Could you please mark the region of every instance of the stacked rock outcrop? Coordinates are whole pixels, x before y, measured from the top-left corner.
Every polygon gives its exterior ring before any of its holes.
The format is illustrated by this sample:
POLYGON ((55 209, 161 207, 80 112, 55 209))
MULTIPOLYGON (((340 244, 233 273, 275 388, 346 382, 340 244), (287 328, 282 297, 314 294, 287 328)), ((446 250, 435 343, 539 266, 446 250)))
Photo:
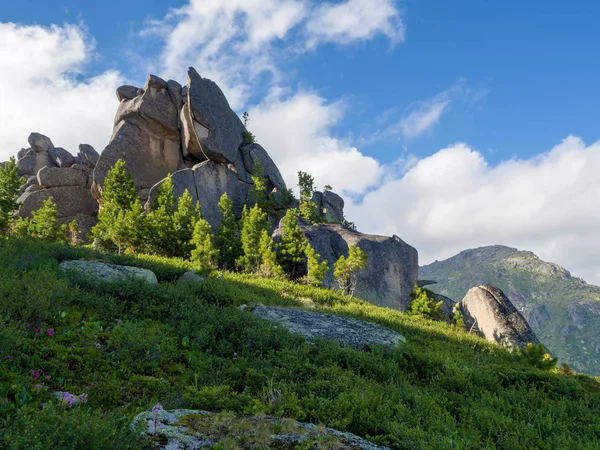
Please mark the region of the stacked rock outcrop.
POLYGON ((100 155, 90 146, 85 144, 80 146, 80 151, 76 157, 63 148, 55 147, 50 138, 38 133, 32 133, 28 139, 30 148, 19 151, 17 164, 21 175, 27 177, 27 182, 21 187, 21 194, 18 200, 21 205, 19 212, 20 217, 31 217, 32 213, 41 207, 44 201, 51 197, 57 206, 58 221, 62 224, 76 219, 83 237, 96 222, 96 214, 98 210, 98 204, 92 196, 90 191, 92 170, 92 161, 100 155))
MULTIPOLYGON (((119 87, 115 93, 119 102, 111 139, 100 155, 90 145, 82 144, 76 156, 53 144, 49 138, 38 133, 32 133, 29 138, 29 147, 18 152, 19 173, 27 178, 19 199, 22 204, 19 213, 21 217, 29 217, 50 196, 56 202, 60 223, 77 220, 83 237, 95 223, 107 173, 119 159, 123 159, 132 175, 136 191, 148 210, 168 175, 172 178, 175 196, 179 198, 187 189, 194 201, 200 203, 203 215, 215 229, 222 219, 217 203, 224 192, 232 200, 234 213, 239 217, 244 206, 250 202, 252 179, 259 163, 269 192, 277 198, 287 187, 276 165, 261 145, 247 142, 247 130, 238 116, 230 107, 222 91, 213 81, 201 77, 195 69, 189 68, 185 87, 173 80, 166 81, 152 74, 141 88, 129 85, 119 87)), ((357 295, 380 305, 404 310, 409 300, 409 295, 417 281, 417 251, 397 237, 372 236, 352 231, 344 227, 344 199, 330 191, 315 193, 314 200, 322 217, 330 225, 315 225, 303 224, 302 229, 316 251, 329 261, 331 269, 326 278, 326 285, 333 286, 333 264, 342 255, 348 254, 349 245, 358 245, 368 256, 368 267, 359 274, 357 295)))

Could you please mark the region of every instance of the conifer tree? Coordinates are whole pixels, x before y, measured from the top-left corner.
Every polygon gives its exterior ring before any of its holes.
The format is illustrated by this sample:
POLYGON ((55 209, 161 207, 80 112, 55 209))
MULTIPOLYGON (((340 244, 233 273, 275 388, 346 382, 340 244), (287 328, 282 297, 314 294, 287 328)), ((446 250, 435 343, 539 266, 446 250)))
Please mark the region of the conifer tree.
POLYGON ((105 179, 98 217, 98 222, 92 229, 90 233, 91 238, 102 247, 121 251, 125 249, 136 249, 143 243, 144 233, 144 221, 143 212, 136 192, 132 175, 127 170, 125 160, 119 159, 109 171, 105 179))
POLYGON ((274 277, 281 278, 284 274, 282 269, 277 260, 277 254, 274 250, 274 243, 272 238, 267 230, 263 230, 261 236, 259 245, 260 249, 260 255, 261 259, 260 272, 264 277, 274 277))
POLYGON ((267 190, 267 181, 263 174, 263 168, 260 161, 256 160, 254 166, 254 173, 251 177, 253 184, 250 193, 250 197, 252 205, 258 204, 261 209, 269 215, 273 214, 275 209, 275 203, 271 195, 267 190))
POLYGON ((0 234, 5 234, 9 229, 9 225, 13 217, 14 212, 18 209, 19 205, 17 202, 18 192, 23 182, 22 178, 18 174, 18 166, 16 165, 14 157, 11 157, 9 161, 4 164, 0 169, 0 234))
POLYGON ((321 258, 319 254, 317 254, 310 244, 307 244, 305 252, 307 259, 307 274, 306 278, 308 283, 317 286, 322 286, 324 278, 329 269, 328 262, 325 260, 319 262, 320 258, 321 258))
POLYGON ((305 249, 306 251, 307 242, 298 225, 298 210, 294 208, 286 210, 286 214, 282 220, 282 241, 280 245, 280 254, 281 264, 285 272, 294 280, 301 276, 301 270, 306 260, 305 249))
POLYGON ((195 226, 201 214, 199 203, 194 208, 193 199, 188 190, 186 189, 181 197, 178 201, 177 208, 173 215, 173 230, 175 234, 176 246, 173 256, 188 258, 193 247, 191 242, 195 226))
POLYGON ((204 218, 199 217, 195 224, 191 241, 192 248, 191 255, 191 260, 196 264, 199 271, 207 273, 216 268, 219 256, 219 252, 214 245, 214 236, 210 225, 204 218))
POLYGON ((59 225, 57 218, 57 209, 52 197, 49 197, 38 210, 33 212, 31 219, 27 218, 20 218, 15 225, 14 232, 17 236, 23 237, 28 236, 47 241, 68 242, 69 238, 68 230, 66 225, 59 225))
POLYGON ((257 203, 248 211, 245 205, 242 215, 241 240, 243 254, 238 260, 238 265, 245 271, 254 273, 258 271, 262 262, 260 244, 263 231, 267 231, 269 227, 266 214, 257 203))
POLYGON ((443 305, 443 301, 436 302, 433 298, 429 297, 427 289, 416 286, 410 295, 411 301, 406 311, 407 314, 412 315, 418 315, 435 320, 442 320, 442 314, 441 310, 443 305))
POLYGON ((173 183, 170 173, 159 187, 157 196, 152 203, 151 207, 151 211, 147 214, 146 221, 148 229, 148 237, 147 242, 152 252, 161 255, 167 256, 172 255, 176 252, 177 246, 177 237, 174 231, 174 224, 173 219, 175 208, 175 198, 173 192, 173 183))
POLYGON ((359 247, 351 245, 349 248, 349 253, 347 259, 343 254, 334 265, 334 276, 338 285, 344 294, 353 297, 357 284, 357 274, 358 270, 365 268, 367 264, 366 262, 367 256, 359 247))
POLYGON ((299 212, 300 217, 312 223, 315 223, 319 221, 318 207, 312 199, 314 192, 314 179, 310 174, 300 171, 298 173, 298 185, 300 193, 299 212))
POLYGON ((221 223, 217 229, 215 240, 215 247, 219 252, 220 262, 220 266, 226 269, 233 269, 238 258, 242 255, 242 251, 239 228, 238 222, 235 217, 232 210, 233 206, 232 202, 228 197, 226 192, 221 197, 218 204, 219 209, 222 215, 221 223))

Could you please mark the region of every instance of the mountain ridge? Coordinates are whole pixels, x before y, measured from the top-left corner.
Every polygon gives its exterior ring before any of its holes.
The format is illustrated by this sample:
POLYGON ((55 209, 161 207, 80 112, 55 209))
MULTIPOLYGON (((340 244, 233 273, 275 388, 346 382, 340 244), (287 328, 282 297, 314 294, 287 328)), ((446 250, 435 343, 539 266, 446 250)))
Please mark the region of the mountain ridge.
POLYGON ((572 275, 568 270, 554 263, 542 260, 532 252, 501 245, 494 245, 465 250, 450 258, 419 267, 419 277, 438 282, 428 287, 433 291, 460 302, 470 287, 485 284, 491 284, 501 289, 525 317, 539 338, 555 355, 578 371, 596 375, 600 374, 600 324, 600 288, 572 275))

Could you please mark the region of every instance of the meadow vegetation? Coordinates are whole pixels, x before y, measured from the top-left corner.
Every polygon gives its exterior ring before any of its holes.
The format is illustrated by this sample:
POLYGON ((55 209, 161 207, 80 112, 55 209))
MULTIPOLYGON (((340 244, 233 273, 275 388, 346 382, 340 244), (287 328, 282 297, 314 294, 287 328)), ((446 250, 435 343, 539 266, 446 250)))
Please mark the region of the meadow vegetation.
POLYGON ((392 448, 596 448, 600 433, 600 387, 595 379, 550 367, 539 366, 535 355, 523 355, 495 346, 455 326, 375 306, 323 288, 245 273, 216 271, 198 286, 174 284, 178 277, 193 266, 189 260, 151 256, 118 255, 62 244, 10 237, 0 242, 0 448, 141 448, 147 444, 128 428, 133 416, 159 402, 166 408, 189 408, 245 414, 263 414, 317 423, 348 431, 392 448), (393 351, 377 346, 367 351, 348 350, 324 339, 310 343, 237 307, 258 302, 268 305, 307 307, 383 324, 405 335, 408 343, 393 351), (154 271, 161 283, 157 286, 135 283, 101 285, 58 268, 59 261, 82 258, 144 267, 154 271), (67 392, 77 396, 85 394, 88 402, 69 407, 53 392, 67 392))
MULTIPOLYGON (((245 212, 241 225, 231 214, 231 202, 224 195, 219 205, 225 220, 213 231, 190 201, 174 199, 167 180, 149 213, 140 212, 138 201, 131 194, 131 179, 122 165, 107 179, 98 229, 93 232, 104 251, 41 238, 33 232, 0 236, 0 448, 31 449, 64 448, 92 449, 147 448, 151 444, 129 427, 134 416, 160 402, 167 409, 193 409, 294 419, 348 431, 382 445, 398 449, 445 448, 477 449, 596 448, 600 437, 600 386, 597 380, 559 367, 537 347, 514 353, 467 333, 462 327, 432 320, 424 312, 437 308, 417 292, 414 315, 380 307, 352 298, 354 274, 366 261, 356 248, 335 264, 341 290, 319 288, 325 266, 298 231, 298 210, 287 210, 278 258, 271 238, 265 239, 265 218, 258 202, 245 212), (393 350, 377 346, 359 352, 322 339, 310 343, 238 307, 259 304, 313 309, 379 323, 403 334, 408 342, 393 350), (138 282, 102 283, 59 269, 60 261, 83 259, 148 268, 158 276, 158 286, 138 282), (180 276, 190 269, 205 269, 206 280, 199 284, 176 284, 180 276), (175 233, 157 233, 162 228, 175 233)), ((0 208, 15 197, 0 190, 0 208)), ((0 178, 13 176, 6 167, 0 170, 0 178)))

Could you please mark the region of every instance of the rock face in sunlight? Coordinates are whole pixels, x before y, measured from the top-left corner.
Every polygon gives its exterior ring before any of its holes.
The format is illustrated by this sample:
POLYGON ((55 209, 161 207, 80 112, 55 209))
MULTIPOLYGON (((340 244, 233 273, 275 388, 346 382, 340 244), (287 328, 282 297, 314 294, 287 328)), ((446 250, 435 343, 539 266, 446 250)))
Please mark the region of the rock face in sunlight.
MULTIPOLYGON (((299 203, 289 196, 285 182, 278 168, 265 149, 255 142, 236 112, 231 109, 225 96, 217 84, 203 77, 193 68, 189 68, 185 87, 173 80, 165 80, 150 74, 142 87, 123 85, 116 90, 117 105, 112 136, 101 154, 87 144, 80 144, 77 156, 54 144, 49 137, 36 133, 29 135, 29 147, 20 150, 17 155, 19 172, 26 180, 20 191, 20 217, 29 217, 51 196, 56 204, 60 223, 77 221, 84 237, 95 224, 106 176, 117 161, 123 158, 133 178, 135 189, 146 210, 150 210, 162 184, 171 175, 175 197, 180 197, 187 190, 195 203, 200 205, 203 216, 215 230, 223 218, 217 204, 225 192, 233 204, 233 213, 240 218, 244 205, 253 205, 253 177, 261 172, 269 198, 270 222, 273 229, 288 208, 299 203)), ((366 235, 344 227, 344 199, 328 190, 315 193, 313 198, 319 215, 328 225, 303 225, 302 230, 317 252, 329 262, 330 270, 325 279, 326 286, 334 286, 333 265, 341 255, 346 255, 350 245, 358 245, 368 256, 368 267, 358 274, 357 296, 376 304, 402 310, 408 305, 410 293, 417 282, 417 251, 396 236, 391 237, 366 235)))
POLYGON ((403 335, 381 325, 356 319, 318 312, 306 311, 295 308, 285 308, 259 305, 249 310, 254 314, 262 318, 281 325, 291 332, 302 335, 309 340, 322 339, 333 340, 343 347, 350 347, 360 350, 369 349, 376 345, 381 345, 392 350, 406 341, 403 335))
MULTIPOLYGON (((396 236, 391 237, 363 234, 349 229, 339 224, 322 224, 312 225, 305 222, 300 224, 300 229, 316 252, 321 255, 322 260, 328 260, 329 270, 325 277, 324 282, 325 286, 334 286, 333 266, 341 255, 348 256, 349 245, 355 245, 367 254, 367 267, 357 273, 358 280, 356 296, 377 305, 402 310, 406 309, 410 301, 409 296, 417 283, 418 267, 418 254, 416 249, 406 243, 396 236)), ((275 239, 280 238, 283 229, 281 225, 274 233, 275 239)))
POLYGON ((509 348, 523 348, 529 343, 536 344, 540 343, 535 334, 525 319, 500 289, 489 285, 484 285, 471 288, 461 302, 461 310, 465 318, 465 324, 469 330, 472 326, 477 327, 479 333, 489 341, 497 343, 509 348))

